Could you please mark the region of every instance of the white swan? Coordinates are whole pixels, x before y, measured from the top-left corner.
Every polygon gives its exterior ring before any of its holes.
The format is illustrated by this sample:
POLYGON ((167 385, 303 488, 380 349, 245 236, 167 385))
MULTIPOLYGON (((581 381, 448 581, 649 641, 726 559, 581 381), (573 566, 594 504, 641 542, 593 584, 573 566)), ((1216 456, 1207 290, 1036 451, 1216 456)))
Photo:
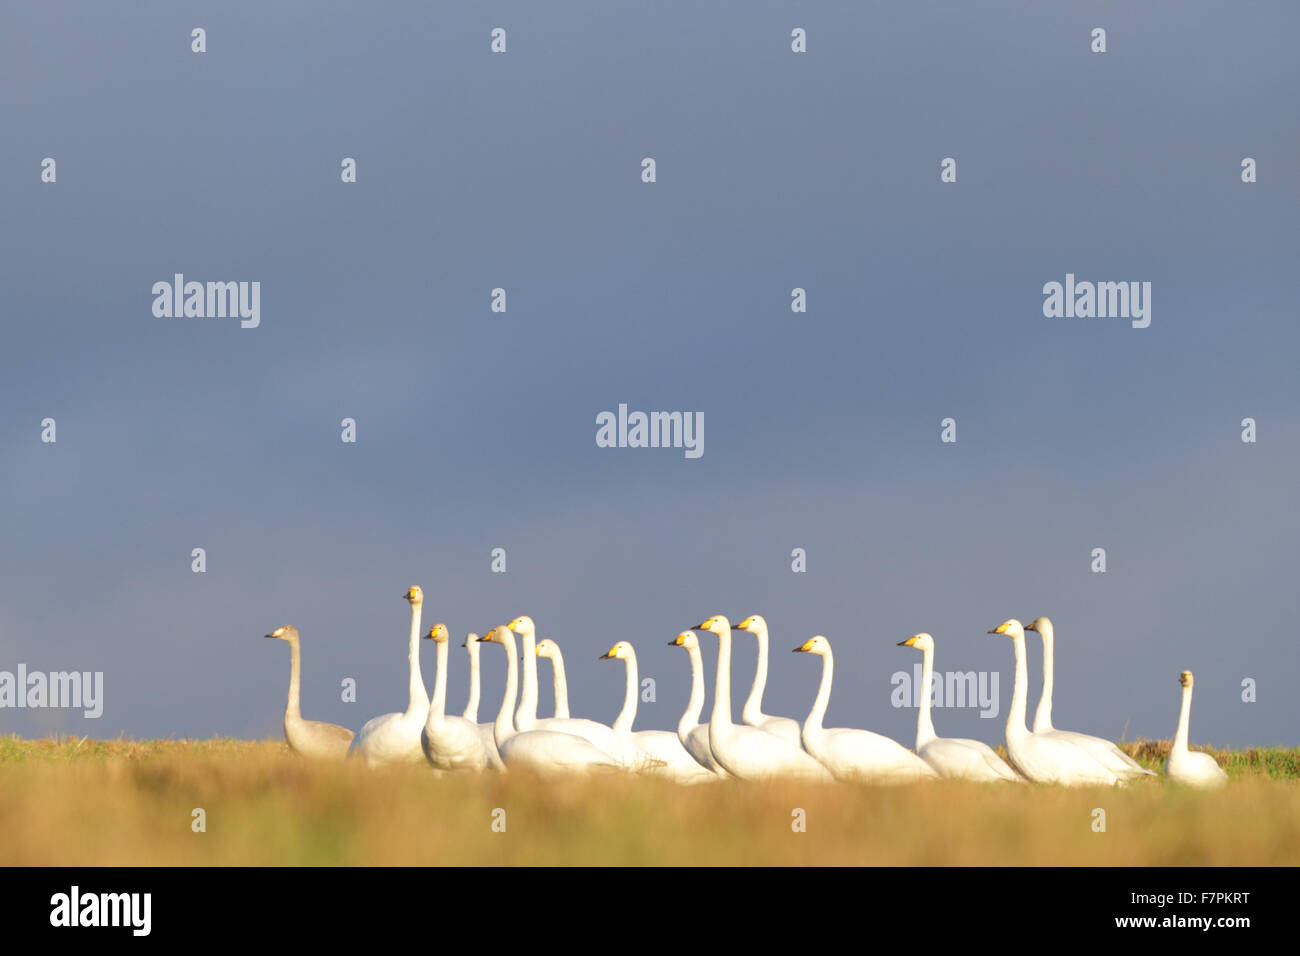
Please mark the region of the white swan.
POLYGON ((645 766, 648 755, 627 737, 615 733, 611 727, 592 720, 575 718, 537 718, 537 663, 534 622, 527 616, 519 616, 505 626, 520 637, 523 662, 520 698, 515 718, 518 731, 551 730, 582 737, 629 769, 645 766))
POLYGON ((1035 715, 1033 730, 1035 734, 1049 736, 1064 740, 1086 750, 1095 758, 1121 777, 1156 776, 1154 772, 1143 767, 1111 741, 1087 734, 1054 729, 1051 718, 1054 677, 1054 633, 1052 623, 1049 618, 1040 615, 1024 629, 1039 632, 1043 643, 1043 680, 1042 691, 1035 715))
POLYGON ((1191 701, 1193 690, 1193 673, 1184 670, 1180 675, 1180 683, 1183 689, 1180 715, 1176 733, 1165 766, 1165 773, 1167 778, 1178 783, 1200 788, 1215 788, 1224 786, 1228 779, 1226 772, 1220 767, 1214 757, 1207 753, 1190 751, 1188 747, 1188 737, 1191 701))
POLYGON ((916 648, 923 653, 923 662, 921 684, 922 696, 918 717, 916 753, 944 778, 958 778, 982 781, 1024 781, 990 746, 980 741, 961 738, 941 738, 936 735, 931 716, 931 684, 933 669, 934 641, 929 633, 919 633, 898 644, 916 648))
POLYGON ((388 763, 422 762, 425 758, 421 743, 421 737, 430 702, 422 677, 419 664, 420 621, 423 597, 421 588, 412 586, 404 597, 410 602, 412 613, 409 646, 409 703, 405 713, 390 713, 373 718, 364 725, 351 744, 347 755, 361 757, 369 765, 388 763))
POLYGON ((824 765, 839 780, 891 783, 911 782, 938 777, 937 773, 920 757, 892 739, 870 731, 848 728, 825 729, 822 725, 829 701, 833 678, 833 654, 828 640, 823 635, 816 635, 792 651, 816 654, 822 658, 822 677, 814 704, 803 726, 802 739, 804 749, 824 765))
POLYGON ((421 736, 421 744, 425 757, 435 769, 445 771, 466 770, 480 772, 489 765, 488 755, 481 739, 477 723, 460 716, 445 715, 445 707, 448 661, 448 628, 440 622, 432 626, 426 638, 436 643, 436 671, 434 692, 421 736))
POLYGON ((566 719, 570 718, 567 688, 567 679, 562 654, 556 642, 548 638, 536 643, 536 654, 538 658, 551 660, 553 669, 553 681, 555 708, 555 718, 566 719))
POLYGON ((292 626, 281 626, 264 637, 282 640, 289 644, 291 651, 291 671, 284 722, 285 739, 293 752, 305 757, 331 759, 344 757, 353 738, 353 732, 342 726, 326 722, 303 720, 300 710, 300 639, 298 630, 292 626))
POLYGON ((762 616, 755 614, 747 617, 732 629, 750 632, 758 639, 758 653, 756 671, 749 695, 742 709, 742 722, 782 737, 797 745, 801 745, 802 728, 798 721, 787 717, 765 715, 762 710, 762 701, 767 680, 770 643, 768 625, 762 616))
POLYGON ((669 645, 683 647, 688 653, 691 670, 691 691, 687 706, 678 724, 678 738, 682 745, 698 763, 719 777, 729 776, 712 754, 709 742, 709 725, 698 723, 703 707, 705 695, 702 659, 698 639, 694 631, 683 631, 669 645))
POLYGON ((1032 781, 1070 786, 1087 785, 1113 785, 1122 779, 1085 750, 1063 739, 1029 732, 1025 723, 1028 679, 1025 658, 1024 629, 1018 620, 1010 619, 987 633, 1006 635, 1012 638, 1015 660, 1014 690, 1006 724, 1006 748, 1012 765, 1023 775, 1032 781))
POLYGON ((611 729, 618 733, 627 736, 638 746, 663 764, 652 771, 684 785, 715 780, 716 775, 700 765, 684 747, 676 733, 656 730, 633 732, 639 697, 639 685, 636 655, 632 645, 626 641, 619 641, 600 660, 622 660, 626 666, 625 702, 611 729))
POLYGON ((565 733, 544 730, 516 731, 511 716, 515 706, 518 683, 518 669, 514 636, 508 627, 501 626, 492 629, 480 639, 484 642, 501 644, 507 653, 507 679, 501 707, 495 723, 495 736, 501 758, 507 770, 523 770, 546 776, 561 774, 598 772, 619 772, 622 768, 618 762, 583 738, 565 733))
POLYGON ((729 621, 721 615, 714 615, 693 629, 708 631, 719 638, 719 649, 713 711, 709 725, 710 748, 714 756, 729 774, 747 780, 793 777, 808 781, 828 782, 834 779, 827 769, 803 749, 778 736, 744 724, 732 724, 730 684, 731 630, 729 621))
POLYGON ((477 634, 473 632, 469 632, 463 645, 467 650, 470 661, 470 686, 468 702, 462 716, 469 721, 476 724, 487 754, 489 765, 498 770, 504 769, 496 747, 493 722, 478 722, 478 716, 481 688, 481 643, 477 634))

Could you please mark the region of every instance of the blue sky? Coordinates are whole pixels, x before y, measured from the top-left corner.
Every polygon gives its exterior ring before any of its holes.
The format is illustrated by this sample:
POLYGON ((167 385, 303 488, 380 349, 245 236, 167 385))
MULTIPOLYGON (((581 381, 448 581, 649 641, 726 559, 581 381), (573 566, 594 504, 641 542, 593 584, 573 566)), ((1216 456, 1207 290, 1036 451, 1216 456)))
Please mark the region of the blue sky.
MULTIPOLYGON (((936 712, 939 733, 999 740, 1010 690, 1011 648, 984 632, 1009 616, 1051 615, 1057 625, 1056 725, 1116 737, 1173 735, 1182 668, 1197 673, 1193 742, 1297 745, 1297 375, 1297 28, 1295 5, 1097 4, 1071 14, 997 3, 977 7, 661 3, 642 10, 591 4, 239 4, 5 10, 0 37, 0 165, 5 348, 0 354, 0 669, 104 671, 105 715, 3 710, 0 727, 24 734, 277 735, 289 655, 260 635, 293 623, 304 636, 305 714, 353 726, 405 704, 406 586, 425 588, 425 624, 444 619, 457 638, 527 612, 567 653, 574 715, 612 721, 622 697, 621 667, 595 659, 619 638, 632 641, 659 692, 637 727, 674 727, 687 694, 685 658, 666 642, 711 613, 767 615, 775 639, 766 710, 803 718, 818 670, 788 650, 816 632, 831 639, 838 667, 828 722, 912 738, 916 713, 889 706, 890 675, 915 663, 896 642, 920 630, 935 634, 939 670, 1001 670, 1000 717, 981 721, 974 709, 936 712), (594 416, 619 405, 705 414, 705 454, 596 447, 594 416), (191 279, 260 281, 262 323, 153 317, 151 285, 179 271, 191 279), (1041 287, 1070 273, 1081 279, 1151 281, 1153 323, 1043 317, 1041 287), (1106 54, 1088 51, 1092 27, 1108 29, 1106 54), (958 182, 939 183, 940 159, 957 159, 958 182), (808 54, 789 52, 793 27, 808 30, 808 54), (488 52, 494 26, 507 29, 508 53, 488 52), (341 158, 357 158, 358 182, 340 183, 341 158), (490 573, 491 548, 507 549, 508 573, 490 573), (939 443, 942 418, 957 419, 957 444, 939 443), (508 312, 489 312, 492 288, 507 288, 508 312), (790 572, 791 548, 807 549, 808 573, 790 572), (338 440, 343 417, 358 421, 356 445, 338 440), (358 703, 340 701, 341 678, 358 680, 358 703), (793 287, 807 289, 808 313, 790 313, 793 287), (1244 156, 1258 160, 1259 182, 1240 182, 1244 156), (207 29, 207 53, 190 52, 192 27, 207 29), (1107 573, 1090 572, 1092 548, 1107 548, 1107 573), (1257 419, 1258 443, 1239 441, 1245 416, 1257 419), (39 441, 44 417, 57 419, 57 444, 39 441), (658 182, 639 181, 644 156, 656 158, 658 182), (207 549, 207 572, 190 572, 193 547, 207 549), (57 160, 57 183, 38 178, 45 156, 57 160), (1258 701, 1241 702, 1242 679, 1258 680, 1258 701)), ((503 661, 486 650, 483 719, 499 703, 503 661)), ((748 687, 753 642, 738 640, 733 681, 748 687)), ((464 701, 465 660, 452 656, 450 706, 464 701)), ((1037 701, 1038 648, 1031 634, 1030 710, 1037 701)))

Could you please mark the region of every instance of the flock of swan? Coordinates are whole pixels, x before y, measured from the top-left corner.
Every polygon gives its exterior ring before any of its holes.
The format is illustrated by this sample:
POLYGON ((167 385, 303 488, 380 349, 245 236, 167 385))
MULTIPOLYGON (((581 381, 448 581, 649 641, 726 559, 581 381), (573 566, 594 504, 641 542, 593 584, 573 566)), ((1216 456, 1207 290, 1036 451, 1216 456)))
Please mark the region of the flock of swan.
MULTIPOLYGON (((1114 785, 1152 774, 1108 740, 1052 726, 1053 636, 1051 620, 1041 616, 1026 626, 1011 618, 988 633, 1011 637, 1015 662, 1014 689, 1004 737, 1009 763, 982 741, 938 736, 932 720, 930 694, 922 694, 914 750, 870 730, 823 727, 832 687, 834 660, 829 640, 818 634, 793 650, 821 658, 821 679, 813 707, 804 722, 763 713, 770 637, 765 619, 755 614, 733 626, 725 616, 713 615, 668 643, 686 650, 691 674, 691 694, 676 731, 634 730, 639 693, 636 653, 630 643, 620 640, 601 658, 624 662, 626 690, 623 705, 612 725, 570 716, 564 660, 554 640, 536 641, 534 621, 525 615, 465 640, 471 671, 468 705, 460 716, 445 713, 450 631, 438 622, 423 636, 436 646, 436 674, 432 699, 427 693, 419 663, 423 592, 412 586, 405 596, 411 607, 409 646, 409 698, 406 710, 373 717, 356 734, 335 724, 302 719, 300 707, 300 637, 294 626, 280 627, 265 637, 287 641, 291 649, 290 682, 284 724, 286 741, 295 753, 312 758, 359 758, 369 765, 426 762, 438 773, 525 770, 540 774, 630 772, 650 774, 689 784, 726 778, 897 783, 939 778, 1080 785, 1114 785), (749 632, 758 642, 758 668, 739 725, 732 720, 730 665, 732 631, 749 632), (506 654, 506 690, 494 722, 478 722, 482 645, 499 644, 506 654), (1031 732, 1026 725, 1027 676, 1025 631, 1038 632, 1043 642, 1043 688, 1031 732), (707 723, 700 723, 706 691, 698 632, 716 636, 719 648, 712 713, 707 723), (538 658, 552 662, 556 714, 538 718, 538 658)), ((1211 755, 1187 749, 1193 677, 1185 670, 1179 724, 1164 771, 1170 780, 1198 787, 1222 786, 1228 777, 1211 755)), ((931 634, 921 632, 899 643, 923 654, 922 688, 930 688, 935 645, 931 634)))

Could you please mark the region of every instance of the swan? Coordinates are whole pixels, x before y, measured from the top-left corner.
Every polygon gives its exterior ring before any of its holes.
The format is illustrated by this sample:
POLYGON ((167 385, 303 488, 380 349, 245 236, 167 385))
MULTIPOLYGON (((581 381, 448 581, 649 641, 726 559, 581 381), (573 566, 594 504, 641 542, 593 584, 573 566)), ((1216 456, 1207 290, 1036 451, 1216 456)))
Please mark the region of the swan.
POLYGON ((733 725, 731 715, 730 676, 731 626, 726 617, 714 615, 692 629, 710 632, 719 638, 719 650, 712 717, 709 724, 709 744, 714 757, 729 774, 747 780, 760 780, 793 776, 806 781, 831 782, 834 778, 827 769, 803 749, 778 736, 745 724, 733 725))
POLYGON ((1227 784, 1228 776, 1211 754, 1188 750, 1188 736, 1191 700, 1193 691, 1193 673, 1185 670, 1180 675, 1180 683, 1183 689, 1180 715, 1176 733, 1165 766, 1166 777, 1178 783, 1200 788, 1216 788, 1227 784))
POLYGON ((1032 781, 1070 786, 1085 785, 1114 785, 1121 778, 1085 750, 1061 738, 1029 732, 1025 723, 1028 675, 1026 670, 1024 630, 1019 620, 1010 619, 987 633, 1011 636, 1015 659, 1014 690, 1006 724, 1006 748, 1012 765, 1023 775, 1032 781))
POLYGON ((562 655, 557 643, 549 638, 537 642, 535 650, 537 657, 551 660, 553 668, 553 678, 555 709, 555 717, 561 719, 570 719, 566 674, 562 655))
POLYGON ((837 780, 890 783, 907 782, 939 777, 936 771, 920 757, 888 737, 865 730, 846 728, 825 729, 822 724, 829 701, 833 677, 833 656, 829 640, 818 634, 792 650, 822 657, 822 677, 814 704, 803 726, 802 739, 804 749, 829 769, 837 780))
POLYGON ((732 629, 750 632, 758 639, 758 654, 756 671, 749 695, 742 709, 742 722, 786 739, 797 745, 801 745, 801 726, 795 719, 764 714, 761 706, 767 680, 769 649, 769 633, 767 623, 762 616, 756 614, 746 617, 732 629))
POLYGON ((470 688, 468 701, 462 716, 467 720, 476 724, 487 754, 489 764, 496 770, 504 769, 496 747, 493 722, 478 722, 481 681, 481 643, 477 634, 473 632, 469 632, 463 645, 467 650, 470 660, 470 688))
POLYGON ((424 755, 435 769, 445 771, 466 770, 482 772, 490 763, 476 723, 459 716, 445 714, 449 634, 446 625, 440 622, 432 626, 426 637, 436 643, 436 671, 434 692, 420 739, 424 755))
POLYGON ((566 773, 618 772, 623 769, 618 762, 583 738, 565 733, 544 730, 516 731, 511 715, 515 707, 518 682, 518 669, 514 636, 508 627, 500 626, 492 629, 481 638, 482 642, 501 644, 507 653, 507 679, 501 707, 494 726, 495 738, 502 762, 508 770, 525 770, 544 776, 566 773))
POLYGON ((353 738, 353 732, 344 727, 327 722, 303 720, 300 710, 300 639, 298 630, 292 626, 281 626, 264 637, 282 640, 289 644, 291 656, 291 669, 287 703, 284 720, 285 739, 293 752, 306 757, 331 759, 344 757, 353 738))
POLYGON ((630 769, 646 765, 648 755, 626 736, 615 733, 611 727, 592 720, 573 718, 537 719, 537 663, 534 622, 527 616, 519 616, 505 626, 519 636, 522 644, 523 670, 519 703, 515 718, 518 731, 541 730, 553 730, 582 737, 630 769))
POLYGON ((898 644, 919 649, 923 655, 922 680, 922 698, 918 716, 916 753, 944 778, 958 778, 982 781, 1024 781, 1021 777, 986 744, 980 741, 960 738, 939 738, 936 734, 931 717, 931 682, 933 670, 934 641, 929 633, 919 633, 898 644))
POLYGON ((709 743, 709 725, 699 723, 705 695, 702 659, 697 636, 693 631, 683 631, 668 646, 681 646, 688 652, 692 678, 690 697, 685 711, 678 725, 678 738, 683 746, 699 764, 721 778, 729 775, 714 758, 709 743))
POLYGON ((624 704, 612 727, 615 732, 626 736, 655 759, 663 762, 663 766, 655 768, 656 773, 684 784, 692 784, 716 779, 716 775, 700 765, 681 743, 676 733, 656 730, 633 732, 638 703, 639 689, 637 661, 634 649, 628 641, 619 641, 600 660, 622 660, 626 666, 626 684, 624 704))
POLYGON ((419 666, 420 619, 422 611, 423 594, 419 587, 413 585, 404 596, 411 606, 412 613, 409 644, 409 703, 405 713, 390 713, 373 718, 367 722, 353 740, 347 755, 361 757, 369 765, 388 763, 422 762, 425 758, 421 743, 421 737, 430 703, 419 666))
POLYGON ((1143 767, 1111 741, 1091 735, 1070 731, 1058 730, 1053 727, 1051 718, 1054 677, 1054 633, 1052 623, 1048 617, 1040 616, 1025 627, 1025 631, 1035 631, 1040 634, 1043 644, 1043 685, 1034 720, 1033 733, 1065 740, 1088 751, 1091 755, 1121 777, 1156 776, 1154 772, 1143 767))

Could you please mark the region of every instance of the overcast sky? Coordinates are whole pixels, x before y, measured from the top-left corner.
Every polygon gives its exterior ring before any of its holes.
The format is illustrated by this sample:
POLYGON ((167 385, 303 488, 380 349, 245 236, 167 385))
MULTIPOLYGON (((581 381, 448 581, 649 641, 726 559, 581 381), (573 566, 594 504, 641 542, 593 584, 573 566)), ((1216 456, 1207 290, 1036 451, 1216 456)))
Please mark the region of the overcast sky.
MULTIPOLYGON (((916 711, 890 706, 890 676, 919 659, 895 643, 921 630, 936 636, 938 669, 1001 673, 998 718, 967 708, 936 711, 938 732, 1000 741, 1011 690, 1011 646, 984 632, 1009 617, 1052 616, 1057 628, 1055 725, 1110 736, 1173 736, 1183 668, 1196 672, 1193 743, 1300 744, 1297 453, 1300 442, 1297 299, 1300 9, 1293 4, 1100 3, 1072 12, 1014 4, 493 3, 134 4, 128 10, 86 1, 0 13, 0 278, 5 292, 0 375, 0 669, 103 671, 105 712, 0 710, 0 731, 118 736, 279 736, 289 651, 261 635, 289 623, 304 636, 304 715, 351 726, 406 705, 407 586, 426 591, 424 625, 445 620, 455 637, 448 706, 459 712, 467 689, 461 638, 525 612, 566 652, 573 714, 612 722, 622 698, 622 665, 596 660, 617 639, 631 640, 658 689, 636 726, 674 728, 687 696, 687 658, 666 642, 710 613, 767 615, 774 640, 766 710, 803 719, 816 689, 818 662, 788 652, 815 632, 829 637, 838 660, 828 725, 867 727, 912 743, 916 711), (1070 273, 1082 280, 1151 282, 1151 322, 1044 317, 1042 286, 1070 273), (151 287, 181 272, 191 281, 260 281, 260 327, 229 319, 155 318, 151 287), (704 450, 597 448, 595 416, 619 407, 704 413, 704 450), (1090 52, 1092 27, 1107 29, 1107 53, 1090 52), (808 53, 790 51, 792 28, 806 28, 808 53), (957 159, 957 183, 939 182, 944 157, 957 159), (340 182, 342 158, 356 158, 357 183, 340 182), (494 287, 507 289, 507 313, 489 311, 494 287), (1242 158, 1257 160, 1258 183, 1241 182, 1242 158), (807 290, 807 313, 790 311, 792 288, 807 290), (358 702, 340 701, 343 678, 357 679, 358 702), (507 53, 488 49, 496 26, 507 30, 507 53), (657 183, 641 182, 642 158, 656 159, 657 183), (206 53, 190 52, 193 27, 206 29, 206 53), (1240 441, 1244 417, 1257 420, 1257 443, 1240 441), (791 572, 793 548, 806 548, 807 573, 791 572), (489 569, 495 547, 507 549, 507 573, 489 569), (40 182, 43 158, 56 159, 57 182, 40 182), (945 417, 956 419, 957 443, 939 441, 945 417), (56 419, 57 442, 41 442, 42 419, 56 419), (339 440, 347 417, 358 423, 355 445, 339 440), (206 572, 191 571, 193 548, 206 549, 206 572)), ((500 703, 503 654, 484 649, 483 721, 500 703)), ((754 641, 736 635, 736 715, 753 673, 754 641)), ((1040 646, 1030 634, 1030 713, 1038 700, 1040 646)), ((703 637, 710 686, 717 641, 703 637)))

